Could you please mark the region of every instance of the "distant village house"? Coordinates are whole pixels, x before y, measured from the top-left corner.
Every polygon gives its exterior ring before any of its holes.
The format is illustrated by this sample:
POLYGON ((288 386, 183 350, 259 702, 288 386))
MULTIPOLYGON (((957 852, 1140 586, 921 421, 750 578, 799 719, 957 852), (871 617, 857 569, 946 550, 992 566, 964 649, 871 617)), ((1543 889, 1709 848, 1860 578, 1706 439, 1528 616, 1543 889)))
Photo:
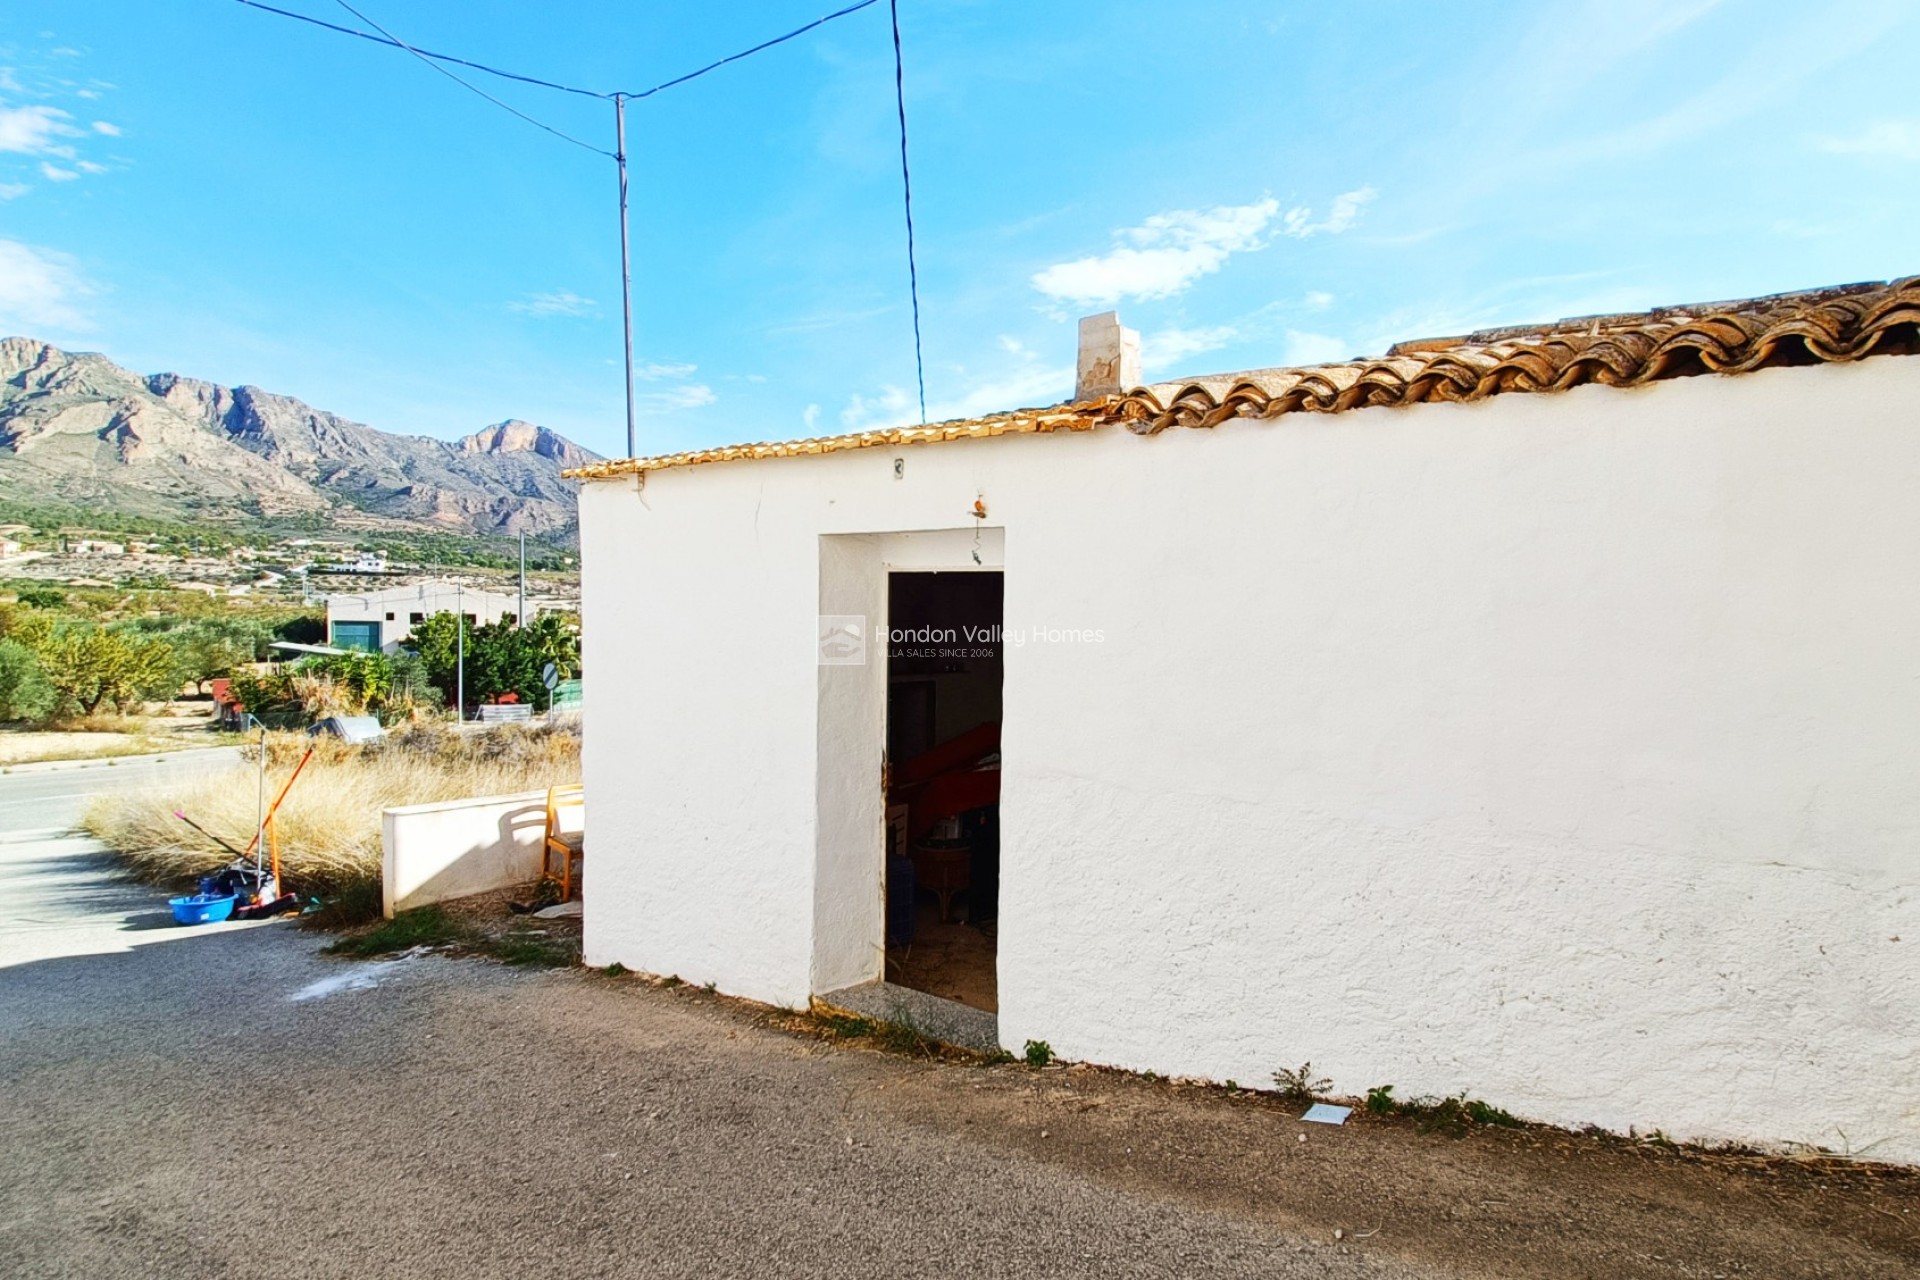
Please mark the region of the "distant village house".
POLYGON ((373 592, 329 594, 326 599, 328 641, 333 647, 368 652, 396 652, 411 635, 413 627, 437 613, 465 613, 472 626, 487 625, 516 614, 518 597, 442 581, 431 581, 373 592))

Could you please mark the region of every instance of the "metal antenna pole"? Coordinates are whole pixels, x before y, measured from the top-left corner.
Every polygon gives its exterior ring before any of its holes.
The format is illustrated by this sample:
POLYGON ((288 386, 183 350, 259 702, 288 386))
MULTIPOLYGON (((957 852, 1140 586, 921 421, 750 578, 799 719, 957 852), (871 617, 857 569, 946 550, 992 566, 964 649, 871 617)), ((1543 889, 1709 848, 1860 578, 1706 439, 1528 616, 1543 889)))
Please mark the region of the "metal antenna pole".
POLYGON ((625 357, 626 433, 627 457, 637 457, 633 357, 633 337, 628 202, 628 172, 625 139, 624 108, 625 94, 615 93, 614 98, 616 109, 616 159, 618 171, 619 205, 625 357))
POLYGON ((457 652, 456 661, 456 721, 460 724, 464 724, 464 662, 466 621, 464 611, 464 584, 457 584, 456 589, 457 652))

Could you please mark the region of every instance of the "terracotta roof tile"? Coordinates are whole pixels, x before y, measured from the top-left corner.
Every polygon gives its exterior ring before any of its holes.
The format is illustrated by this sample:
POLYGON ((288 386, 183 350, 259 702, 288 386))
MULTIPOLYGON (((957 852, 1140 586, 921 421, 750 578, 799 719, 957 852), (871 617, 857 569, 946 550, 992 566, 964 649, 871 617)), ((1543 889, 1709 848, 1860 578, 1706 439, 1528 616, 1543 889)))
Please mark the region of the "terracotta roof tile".
POLYGON ((1154 434, 1170 426, 1211 427, 1235 418, 1270 418, 1293 412, 1339 412, 1362 407, 1479 400, 1496 394, 1554 392, 1589 382, 1622 387, 1705 373, 1738 374, 1769 366, 1848 362, 1872 355, 1920 353, 1920 276, 1891 281, 1614 316, 1597 316, 1397 344, 1382 358, 1296 369, 1265 369, 1149 385, 1115 398, 943 423, 786 442, 739 445, 650 458, 607 461, 563 473, 574 479, 596 479, 702 463, 815 454, 1017 434, 1088 430, 1119 422, 1138 434, 1154 434))

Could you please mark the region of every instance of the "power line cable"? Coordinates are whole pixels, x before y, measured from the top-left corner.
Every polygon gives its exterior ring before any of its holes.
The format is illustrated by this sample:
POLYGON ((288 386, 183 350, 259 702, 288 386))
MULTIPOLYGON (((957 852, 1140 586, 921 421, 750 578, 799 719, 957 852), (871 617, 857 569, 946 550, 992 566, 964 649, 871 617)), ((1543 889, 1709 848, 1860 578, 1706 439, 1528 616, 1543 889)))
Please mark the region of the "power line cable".
POLYGON ((859 0, 859 2, 823 16, 798 28, 726 57, 692 72, 661 83, 642 91, 623 94, 630 99, 641 99, 698 78, 722 67, 793 39, 838 18, 844 17, 874 5, 879 0, 859 0))
POLYGON ((420 60, 425 65, 493 104, 528 123, 570 143, 600 155, 614 158, 613 153, 593 145, 535 118, 488 93, 406 43, 345 0, 335 0, 341 7, 420 60))
POLYGON ((240 4, 340 34, 407 51, 430 61, 450 63, 505 79, 576 95, 607 100, 621 95, 631 100, 648 97, 698 78, 727 65, 786 42, 832 21, 872 6, 879 0, 864 0, 823 16, 798 28, 726 57, 693 71, 655 85, 643 91, 622 93, 593 90, 511 71, 457 56, 410 45, 387 34, 375 34, 255 0, 235 0, 240 4))
POLYGON ((245 6, 388 47, 404 49, 431 60, 456 64, 505 79, 577 95, 600 99, 609 98, 608 94, 509 71, 455 56, 404 44, 398 40, 330 22, 314 17, 254 0, 236 0, 245 6))
POLYGON ((921 423, 925 425, 927 419, 922 344, 912 209, 910 169, 908 157, 907 119, 904 98, 903 64, 898 16, 898 0, 889 0, 891 13, 904 200, 918 391, 921 423))

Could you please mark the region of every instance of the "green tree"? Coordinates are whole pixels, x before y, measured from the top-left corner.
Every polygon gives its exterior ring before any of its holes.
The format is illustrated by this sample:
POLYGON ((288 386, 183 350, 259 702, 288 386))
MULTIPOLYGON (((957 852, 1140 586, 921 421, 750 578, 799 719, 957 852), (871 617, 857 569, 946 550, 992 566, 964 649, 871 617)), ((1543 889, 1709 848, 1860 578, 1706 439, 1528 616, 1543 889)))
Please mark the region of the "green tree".
POLYGON ((197 691, 204 693, 207 681, 232 675, 238 667, 254 661, 266 635, 263 629, 251 620, 230 617, 202 620, 166 633, 165 637, 179 655, 183 678, 194 683, 197 691))
MULTIPOLYGON (((564 679, 579 673, 579 636, 567 619, 559 614, 542 614, 523 629, 509 619, 467 628, 465 648, 465 693, 470 703, 492 701, 509 692, 533 707, 541 705, 547 694, 540 675, 546 663, 554 662, 564 679)), ((428 679, 451 704, 457 693, 459 627, 452 613, 439 613, 414 626, 410 643, 423 665, 428 679)))
POLYGON ((18 640, 0 638, 0 720, 13 721, 39 719, 52 711, 58 696, 48 681, 33 650, 18 640))
POLYGON ((59 626, 59 620, 54 614, 35 608, 11 605, 0 605, 0 637, 17 641, 36 652, 49 641, 59 626))
POLYGON ((66 628, 55 633, 37 653, 48 681, 62 704, 71 704, 89 716, 108 703, 121 711, 137 700, 171 695, 180 688, 179 663, 171 645, 161 638, 144 638, 130 631, 95 626, 66 628))
MULTIPOLYGON (((413 626, 409 646, 423 664, 428 681, 443 695, 448 705, 452 704, 456 691, 457 657, 460 627, 451 612, 439 612, 413 626)), ((471 642, 473 629, 469 626, 467 640, 471 642)))

